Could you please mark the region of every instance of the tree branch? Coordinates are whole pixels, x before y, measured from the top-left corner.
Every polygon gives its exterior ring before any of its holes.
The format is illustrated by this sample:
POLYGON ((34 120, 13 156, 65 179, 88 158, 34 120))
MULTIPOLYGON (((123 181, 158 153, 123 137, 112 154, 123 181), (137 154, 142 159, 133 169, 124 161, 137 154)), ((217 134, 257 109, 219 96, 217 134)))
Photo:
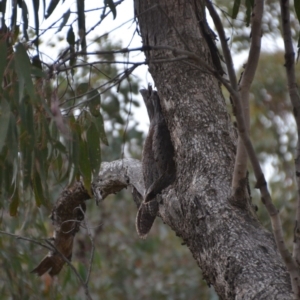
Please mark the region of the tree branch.
POLYGON ((264 204, 267 210, 271 220, 274 236, 276 243, 277 247, 286 266, 290 276, 294 293, 294 299, 299 299, 300 283, 299 284, 300 276, 299 270, 294 259, 291 255, 285 244, 283 236, 282 225, 278 211, 274 205, 269 191, 267 185, 264 175, 261 168, 256 154, 248 133, 244 118, 241 101, 239 94, 235 93, 231 94, 236 108, 236 115, 238 126, 239 134, 244 144, 251 163, 253 168, 254 173, 257 181, 256 188, 260 189, 263 204, 264 204))
MULTIPOLYGON (((157 50, 163 49, 167 50, 171 50, 174 55, 186 55, 191 59, 198 63, 202 67, 217 78, 227 88, 231 95, 236 112, 236 118, 238 126, 239 135, 244 145, 252 165, 257 182, 256 188, 260 189, 262 197, 262 201, 266 208, 270 217, 272 225, 274 236, 278 249, 290 275, 293 287, 296 291, 300 291, 300 273, 295 261, 288 250, 284 241, 282 227, 282 225, 278 211, 274 205, 269 191, 267 185, 266 181, 249 135, 249 131, 245 120, 241 94, 234 90, 228 81, 220 76, 220 74, 213 69, 204 61, 198 56, 188 51, 182 50, 167 46, 149 46, 150 49, 157 50)), ((294 297, 299 297, 296 293, 294 297)))
POLYGON ((106 198, 110 194, 118 192, 124 188, 131 187, 131 191, 133 195, 135 202, 138 208, 143 198, 144 192, 144 183, 143 179, 141 162, 138 160, 130 158, 126 158, 118 160, 111 162, 103 162, 101 165, 101 169, 98 176, 93 180, 92 186, 92 190, 97 203, 98 204, 106 198))
POLYGON ((237 91, 238 89, 237 81, 232 58, 230 50, 228 46, 227 40, 222 22, 211 1, 210 0, 206 0, 206 5, 213 20, 215 26, 218 33, 222 48, 223 54, 226 64, 228 74, 231 85, 233 89, 237 91))
MULTIPOLYGON (((257 67, 260 54, 261 43, 262 29, 261 30, 262 17, 264 9, 264 0, 255 0, 254 5, 251 21, 252 25, 251 32, 251 41, 249 53, 248 60, 239 85, 241 97, 243 113, 244 114, 246 130, 249 132, 250 128, 250 119, 249 96, 250 88, 253 81, 254 77, 257 67)), ((241 180, 245 179, 247 175, 247 151, 241 138, 239 136, 238 143, 237 152, 234 171, 233 176, 233 184, 232 184, 234 193, 241 185, 241 180)))
POLYGON ((291 30, 290 17, 289 0, 281 0, 280 3, 281 7, 282 29, 282 33, 284 42, 285 50, 285 64, 288 83, 290 99, 293 106, 295 120, 297 125, 297 133, 298 137, 296 159, 295 158, 296 180, 298 189, 297 198, 297 206, 295 226, 293 252, 293 256, 299 267, 300 263, 300 142, 299 138, 300 134, 300 99, 298 87, 296 82, 295 69, 295 55, 293 45, 291 30))

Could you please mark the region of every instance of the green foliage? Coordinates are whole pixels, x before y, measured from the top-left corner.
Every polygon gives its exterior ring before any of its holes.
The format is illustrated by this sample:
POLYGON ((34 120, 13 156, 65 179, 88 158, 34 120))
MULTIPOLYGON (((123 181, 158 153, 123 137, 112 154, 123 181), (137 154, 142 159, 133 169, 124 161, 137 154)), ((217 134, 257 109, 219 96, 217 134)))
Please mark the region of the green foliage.
MULTIPOLYGON (((86 186, 90 186, 92 176, 98 173, 101 159, 108 161, 120 158, 123 152, 127 153, 132 157, 141 158, 143 133, 137 130, 137 124, 132 118, 131 105, 139 106, 138 102, 132 99, 132 95, 138 93, 138 85, 137 81, 120 82, 117 89, 107 90, 107 81, 118 75, 118 69, 112 65, 101 65, 101 60, 116 60, 113 55, 98 55, 99 62, 91 67, 87 64, 79 68, 58 75, 56 81, 50 81, 40 57, 28 57, 26 44, 20 44, 15 49, 8 45, 8 51, 0 53, 3 77, 1 95, 5 95, 4 110, 8 111, 7 117, 0 120, 9 124, 0 128, 5 131, 0 161, 1 205, 3 209, 2 222, 2 230, 28 237, 45 238, 51 236, 53 230, 48 216, 52 205, 65 185, 82 176, 86 186)), ((180 241, 165 225, 158 221, 147 241, 141 241, 135 233, 134 223, 136 210, 130 195, 121 193, 104 202, 99 209, 95 209, 95 203, 89 202, 86 217, 93 231, 96 250, 89 287, 93 298, 120 299, 165 299, 169 297, 180 299, 190 299, 200 296, 207 300, 212 292, 205 288, 205 283, 201 279, 201 273, 186 247, 181 246, 180 241)), ((40 278, 28 273, 40 262, 46 250, 37 245, 2 235, 0 241, 0 259, 3 263, 0 273, 0 290, 3 299, 83 299, 84 294, 73 272, 66 266, 55 282, 46 275, 40 278)), ((79 273, 85 276, 90 257, 91 245, 85 231, 81 230, 75 241, 75 247, 72 260, 79 273)), ((101 50, 115 49, 121 45, 112 45, 106 37, 95 39, 101 50)))
POLYGON ((232 18, 235 19, 236 19, 240 6, 240 0, 235 0, 234 3, 232 11, 232 18))
MULTIPOLYGON (((85 57, 77 58, 74 54, 78 44, 70 20, 70 9, 63 16, 56 32, 62 31, 70 48, 69 52, 61 51, 61 58, 67 63, 60 66, 63 70, 54 77, 39 54, 31 57, 32 50, 22 39, 19 43, 19 28, 14 14, 9 32, 2 29, 0 41, 0 184, 1 230, 28 237, 43 238, 51 236, 53 230, 48 217, 52 205, 63 187, 81 176, 89 190, 92 177, 98 173, 101 161, 110 161, 120 158, 124 152, 132 157, 141 158, 143 133, 139 131, 128 106, 139 104, 130 97, 138 92, 138 81, 118 82, 118 89, 109 89, 107 83, 118 75, 119 70, 111 65, 100 63, 105 60, 115 61, 115 55, 97 55, 98 63, 92 63, 85 57), (69 64, 65 57, 70 54, 69 64), (81 67, 75 67, 78 62, 82 63, 81 67)), ((134 224, 136 209, 128 193, 123 192, 105 201, 97 210, 91 200, 88 204, 86 216, 93 233, 96 250, 89 287, 94 299, 217 299, 213 290, 208 289, 194 260, 188 250, 167 226, 157 219, 147 241, 140 241, 135 233, 134 224)), ((284 226, 291 233, 292 223, 289 216, 294 206, 295 192, 292 156, 295 146, 295 128, 291 121, 291 110, 287 95, 283 62, 278 64, 283 54, 264 54, 253 86, 252 117, 253 138, 262 163, 273 167, 270 178, 271 193, 279 207, 283 207, 284 226)), ((45 250, 35 244, 2 235, 0 241, 0 259, 2 266, 0 273, 0 294, 3 299, 83 299, 84 293, 71 269, 66 266, 55 282, 47 276, 40 278, 29 274, 45 254, 45 250)), ((227 29, 234 28, 233 40, 239 45, 235 49, 245 49, 248 45, 249 35, 239 24, 248 24, 253 3, 248 0, 242 3, 235 0, 232 16, 237 19, 231 24, 224 18, 227 29)), ((73 264, 81 275, 86 276, 92 244, 82 228, 75 241, 73 264)), ((276 36, 279 24, 273 22, 278 16, 278 2, 268 0, 266 8, 265 33, 276 36)), ((111 44, 106 36, 89 41, 103 51, 121 47, 117 43, 111 44)), ((22 11, 22 27, 24 38, 28 41, 28 11, 25 1, 17 2, 22 11)), ((38 11, 42 6, 45 11, 45 3, 35 0, 35 39, 40 35, 38 11)), ((53 0, 48 4, 46 18, 53 16, 59 1, 53 0)), ((115 19, 117 5, 112 1, 104 0, 105 9, 109 7, 115 19)), ((261 206, 258 211, 261 220, 268 225, 269 218, 261 206)), ((85 16, 81 12, 79 28, 85 37, 85 16)), ((219 0, 219 4, 227 11, 232 10, 232 3, 219 0)), ((5 15, 6 1, 1 1, 0 11, 5 15)), ((260 201, 255 193, 252 200, 259 205, 260 201)), ((297 32, 297 24, 293 22, 295 37, 297 32)), ((299 12, 295 0, 295 12, 299 12)))

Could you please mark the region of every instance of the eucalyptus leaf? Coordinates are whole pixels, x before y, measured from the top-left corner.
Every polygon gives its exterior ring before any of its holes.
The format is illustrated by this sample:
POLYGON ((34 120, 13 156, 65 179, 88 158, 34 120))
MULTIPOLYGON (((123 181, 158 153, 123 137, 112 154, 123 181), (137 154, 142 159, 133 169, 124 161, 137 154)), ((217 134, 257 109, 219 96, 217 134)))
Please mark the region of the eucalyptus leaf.
MULTIPOLYGON (((69 19, 71 13, 70 9, 65 13, 64 13, 62 17, 62 21, 57 31, 56 32, 56 33, 60 32, 67 23, 69 19)), ((72 28, 71 26, 70 28, 72 28)), ((75 40, 74 41, 75 43, 75 40)))
POLYGON ((249 26, 251 21, 251 16, 253 4, 251 1, 252 0, 245 0, 246 2, 246 26, 249 26))
MULTIPOLYGON (((4 39, 0 40, 0 78, 1 82, 2 82, 5 70, 7 63, 7 48, 6 43, 4 39)), ((2 84, 0 84, 0 91, 2 88, 2 84)))
POLYGON ((14 194, 13 195, 10 200, 9 210, 10 216, 15 216, 17 215, 17 211, 20 201, 18 188, 15 188, 14 194))
POLYGON ((82 96, 82 95, 86 94, 90 86, 88 82, 83 82, 79 84, 76 89, 76 92, 78 96, 82 96))
POLYGON ((32 101, 36 100, 34 88, 32 80, 30 73, 28 70, 31 70, 31 63, 24 46, 22 43, 18 43, 16 47, 15 60, 15 66, 19 81, 20 88, 19 89, 19 99, 22 99, 23 95, 24 88, 23 86, 25 83, 26 89, 32 101))
POLYGON ((1 152, 6 140, 8 130, 10 119, 10 107, 8 102, 7 102, 3 97, 0 102, 0 152, 1 152))
POLYGON ((99 172, 101 162, 101 158, 100 139, 99 132, 96 127, 94 123, 91 123, 91 124, 87 132, 87 136, 88 154, 90 164, 92 172, 94 176, 98 174, 99 172))
POLYGON ((94 117, 98 117, 100 114, 100 110, 101 98, 99 93, 95 88, 88 93, 88 104, 90 112, 94 117))
POLYGON ((23 27, 23 34, 27 42, 29 39, 29 37, 27 32, 28 26, 28 9, 26 4, 25 1, 22 1, 22 19, 23 23, 22 21, 23 27))
POLYGON ((70 46, 74 46, 75 44, 75 36, 72 26, 70 26, 70 27, 67 34, 67 42, 68 42, 70 46))
POLYGON ((35 24, 35 28, 36 38, 35 43, 38 48, 38 44, 39 28, 39 0, 33 0, 33 9, 35 24))
POLYGON ((91 187, 91 168, 90 164, 89 159, 88 145, 86 141, 82 139, 80 139, 79 144, 80 149, 79 154, 79 165, 80 173, 83 178, 83 182, 85 187, 87 191, 90 191, 91 187))
POLYGON ((235 0, 234 3, 232 11, 232 18, 235 19, 236 19, 237 15, 239 11, 240 5, 240 0, 235 0))
POLYGON ((113 19, 117 18, 116 17, 116 7, 113 1, 111 0, 105 0, 105 5, 106 5, 110 8, 113 15, 113 19))
POLYGON ((300 1, 298 0, 294 0, 294 6, 297 17, 299 22, 300 22, 300 1))
POLYGON ((108 142, 104 127, 104 123, 103 118, 101 113, 98 113, 100 114, 96 117, 93 117, 91 118, 93 123, 95 124, 98 131, 101 139, 104 144, 108 146, 109 145, 108 142))
POLYGON ((46 18, 46 19, 52 14, 56 7, 59 2, 59 0, 51 0, 50 4, 49 5, 45 16, 46 18))
POLYGON ((46 204, 43 192, 42 184, 41 183, 41 179, 39 173, 35 169, 32 180, 33 184, 33 188, 35 197, 36 204, 39 208, 42 204, 44 205, 46 204))

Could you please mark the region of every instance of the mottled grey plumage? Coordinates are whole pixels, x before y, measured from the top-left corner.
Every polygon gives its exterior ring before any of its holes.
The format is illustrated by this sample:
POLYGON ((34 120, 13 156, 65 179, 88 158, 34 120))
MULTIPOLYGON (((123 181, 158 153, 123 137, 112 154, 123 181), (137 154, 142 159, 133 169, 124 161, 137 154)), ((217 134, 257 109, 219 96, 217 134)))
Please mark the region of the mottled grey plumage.
POLYGON ((176 171, 174 159, 174 149, 171 140, 170 134, 161 109, 160 100, 157 92, 152 90, 151 86, 149 86, 148 90, 144 89, 140 90, 144 100, 150 121, 150 125, 148 134, 144 144, 142 161, 143 173, 146 194, 143 202, 140 206, 136 219, 136 225, 137 231, 140 237, 145 238, 151 228, 159 209, 158 204, 155 198, 157 194, 174 182, 176 175, 176 171))

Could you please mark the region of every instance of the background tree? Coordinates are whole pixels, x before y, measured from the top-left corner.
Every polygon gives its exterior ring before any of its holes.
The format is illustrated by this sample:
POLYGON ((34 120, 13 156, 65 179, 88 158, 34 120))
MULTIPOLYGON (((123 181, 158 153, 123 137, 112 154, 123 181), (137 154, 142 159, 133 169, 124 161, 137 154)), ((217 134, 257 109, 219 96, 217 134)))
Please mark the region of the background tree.
MULTIPOLYGON (((119 45, 109 45, 104 37, 93 40, 101 43, 101 51, 89 51, 88 30, 85 23, 83 0, 77 3, 78 17, 68 23, 72 11, 67 11, 63 16, 58 31, 66 27, 66 40, 70 46, 62 50, 55 62, 50 62, 42 56, 39 48, 30 61, 26 52, 33 45, 38 48, 41 37, 37 1, 34 8, 35 29, 34 36, 29 42, 27 7, 25 0, 12 6, 10 27, 2 17, 2 26, 0 75, 3 79, 1 90, 1 151, 1 180, 4 230, 27 236, 49 236, 48 215, 53 202, 66 184, 71 184, 81 176, 88 192, 94 175, 98 174, 100 164, 100 140, 103 160, 109 161, 120 157, 124 152, 134 157, 140 157, 142 134, 126 123, 131 94, 137 92, 137 85, 129 76, 139 63, 132 64, 124 73, 106 63, 114 61, 116 52, 127 53, 127 49, 119 51, 119 45), (72 27, 77 20, 79 39, 75 39, 72 27), (18 43, 20 23, 23 27, 24 40, 18 43), (95 62, 88 56, 94 53, 98 56, 95 62), (7 211, 19 217, 12 219, 7 215, 7 211), (118 94, 108 89, 117 86, 118 94), (21 10, 22 22, 18 21, 18 14, 21 10), (107 121, 104 134, 103 120, 107 121), (110 149, 103 146, 109 141, 110 149), (45 208, 36 209, 36 204, 45 208)), ((243 240, 233 239, 234 246, 216 242, 218 235, 235 236, 230 228, 235 222, 235 217, 243 221, 249 236, 254 228, 261 238, 258 250, 272 248, 274 244, 249 213, 249 208, 237 209, 228 204, 227 192, 230 187, 231 168, 234 162, 234 140, 230 123, 214 77, 191 53, 204 53, 209 61, 211 53, 207 47, 206 31, 197 27, 197 34, 190 32, 189 25, 205 20, 202 8, 186 4, 180 8, 170 9, 168 2, 146 8, 142 2, 135 7, 139 18, 144 45, 159 46, 146 49, 147 62, 163 101, 163 105, 170 131, 175 144, 177 164, 182 173, 176 184, 176 190, 181 196, 182 213, 177 226, 171 208, 179 208, 164 195, 165 204, 159 209, 163 220, 184 239, 203 271, 204 279, 215 286, 220 297, 229 298, 233 295, 257 293, 264 299, 271 290, 273 295, 288 292, 288 277, 284 275, 278 253, 271 253, 273 277, 265 278, 263 266, 259 274, 265 295, 258 289, 253 289, 255 278, 249 270, 242 269, 237 255, 245 250, 243 240), (213 157, 219 157, 218 164, 223 161, 216 148, 227 154, 226 167, 216 170, 213 157), (151 20, 154 15, 162 33, 167 29, 174 33, 163 39, 151 20), (197 141, 197 145, 203 139, 202 145, 215 145, 210 151, 211 156, 201 146, 197 151, 191 141, 197 141), (200 117, 194 118, 193 111, 199 112, 208 109, 210 118, 200 117), (268 282, 285 284, 282 290, 273 291, 268 282), (219 126, 226 129, 220 131, 225 138, 215 139, 219 126), (226 229, 227 211, 231 214, 232 221, 226 229), (192 16, 190 23, 181 15, 182 11, 192 16), (196 96, 204 93, 211 102, 207 102, 196 96), (197 140, 191 137, 192 128, 197 129, 197 140), (191 192, 191 177, 198 182, 191 192), (180 27, 180 17, 185 21, 186 27, 180 27), (211 244, 197 244, 197 241, 211 241, 211 244), (226 184, 219 185, 220 173, 226 184), (207 262, 203 261, 204 252, 208 250, 207 262), (197 222, 188 227, 188 222, 199 218, 197 222), (207 83, 208 78, 214 84, 212 89, 207 83), (182 120, 190 120, 189 129, 182 120), (211 234, 206 240, 204 229, 211 234), (231 251, 232 255, 226 257, 227 263, 222 259, 231 251), (207 179, 213 184, 207 189, 207 179), (181 134, 188 129, 185 139, 181 134), (247 278, 245 287, 241 278, 247 278), (174 82, 171 73, 178 77, 174 82), (190 174, 184 172, 188 165, 190 174), (217 122, 213 115, 221 117, 217 122), (218 233, 222 221, 223 230, 218 233), (203 184, 207 190, 201 191, 203 184), (206 206, 205 202, 215 204, 206 206), (172 64, 163 64, 173 60, 172 64)), ((186 263, 187 252, 163 225, 158 226, 152 238, 144 242, 131 238, 131 242, 120 242, 127 230, 132 234, 135 209, 126 202, 114 201, 105 205, 100 221, 104 222, 104 229, 96 226, 93 240, 98 250, 106 246, 106 252, 95 254, 93 272, 96 266, 101 267, 100 280, 90 283, 90 293, 118 299, 122 297, 131 299, 138 292, 141 298, 190 298, 200 295, 197 269, 191 268, 192 262, 186 263), (157 272, 150 276, 147 271, 154 262, 163 269, 162 274, 169 274, 168 280, 159 283, 157 272), (174 261, 174 257, 182 257, 182 268, 175 259, 174 267, 166 266, 165 261, 174 261), (108 221, 122 232, 107 234, 108 221), (119 218, 125 208, 130 212, 122 223, 119 218), (126 253, 126 264, 120 255, 121 249, 126 253), (189 286, 173 284, 184 280, 189 286), (169 245, 158 248, 167 241, 169 245), (110 267, 114 260, 116 268, 110 267), (104 253, 110 260, 103 259, 104 253)), ((3 295, 24 299, 32 297, 31 289, 38 290, 39 282, 36 278, 28 283, 26 273, 36 265, 31 256, 38 246, 20 241, 17 250, 6 237, 3 241, 3 269, 8 279, 3 286, 3 295), (25 253, 22 258, 15 252, 25 253)), ((255 102, 253 135, 260 133, 254 129, 259 123, 269 128, 274 124, 273 134, 279 137, 279 142, 288 149, 289 141, 295 139, 295 132, 288 126, 283 130, 281 124, 290 124, 290 106, 276 100, 276 94, 268 90, 268 80, 263 88, 259 79, 257 88, 253 90, 253 95, 266 97, 260 102, 270 102, 265 112, 259 102, 255 102)), ((292 175, 290 163, 293 144, 281 162, 264 135, 265 147, 262 142, 257 149, 263 162, 271 161, 265 153, 272 154, 273 165, 285 167, 274 180, 283 182, 285 199, 293 199, 292 175)), ((74 288, 76 277, 69 268, 64 268, 65 279, 50 288, 49 277, 44 277, 43 297, 73 297, 78 292, 74 288)), ((90 263, 86 253, 90 246, 88 236, 76 236, 74 261, 81 276, 86 277, 84 265, 90 263)), ((110 10, 115 17, 119 3, 105 1, 98 26, 110 10)), ((241 6, 240 17, 250 23, 251 5, 246 1, 245 12, 241 6)), ((99 216, 91 216, 92 208, 87 207, 88 220, 99 224, 99 216)), ((53 1, 46 10, 46 16, 50 16, 57 3, 53 1)), ((261 262, 265 259, 260 251, 254 259, 261 262)), ((1 13, 6 12, 6 2, 1 2, 1 13)), ((210 292, 204 291, 202 297, 209 297, 210 292)), ((276 194, 275 186, 272 191, 276 194)))

